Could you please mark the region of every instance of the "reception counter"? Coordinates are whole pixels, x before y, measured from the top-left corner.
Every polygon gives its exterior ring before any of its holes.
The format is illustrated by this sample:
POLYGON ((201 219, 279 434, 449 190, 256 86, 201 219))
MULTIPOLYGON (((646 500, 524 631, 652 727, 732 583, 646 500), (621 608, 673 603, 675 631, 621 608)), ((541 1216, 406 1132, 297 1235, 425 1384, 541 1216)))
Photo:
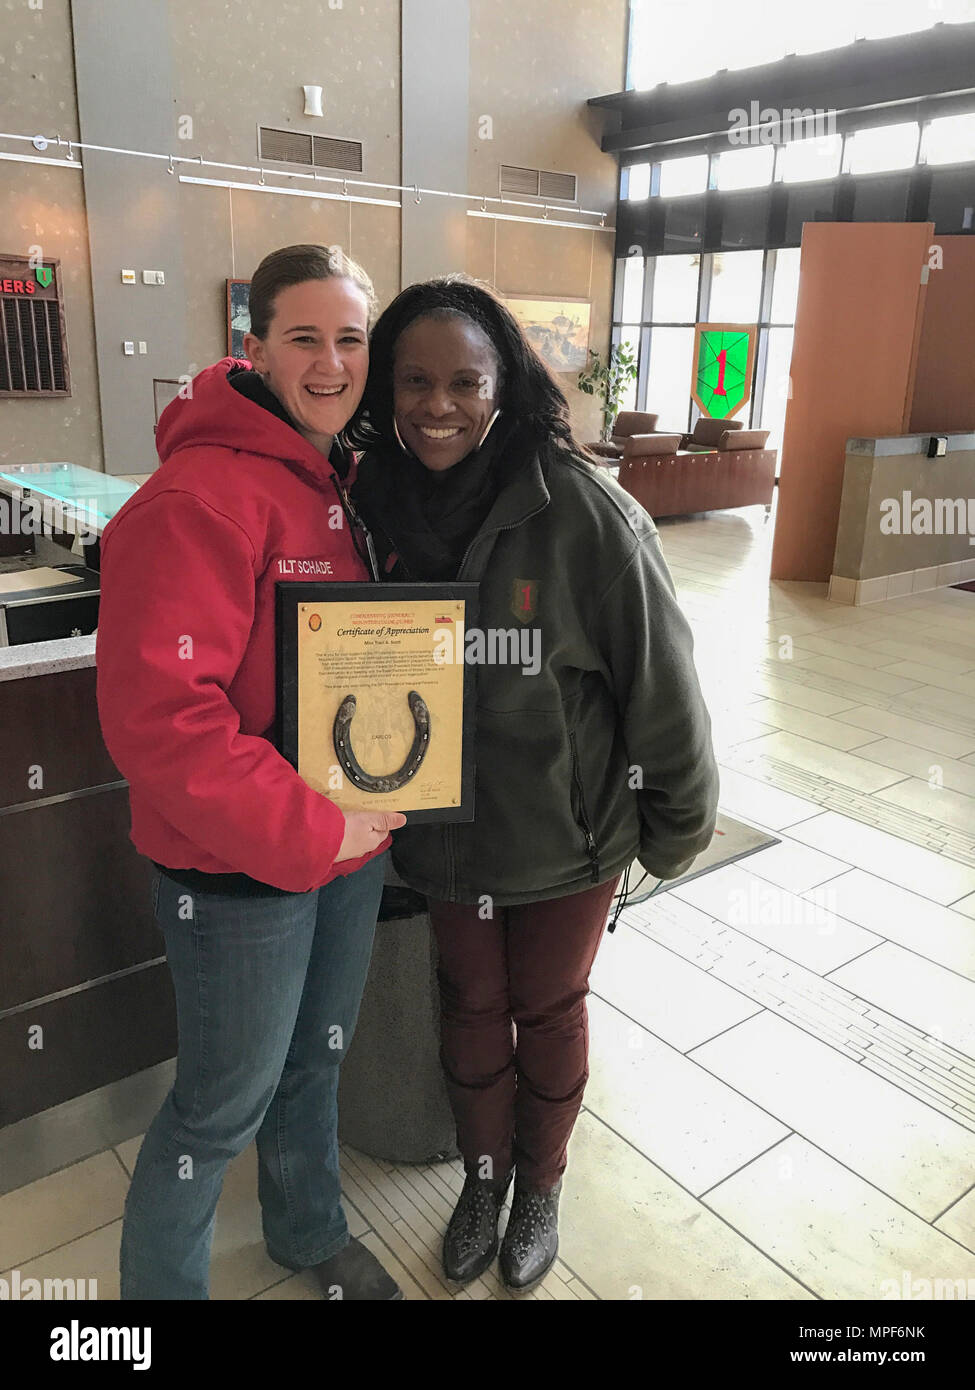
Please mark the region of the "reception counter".
POLYGON ((111 1083, 175 1055, 175 1010, 162 935, 151 914, 149 895, 151 865, 130 845, 127 787, 106 751, 98 724, 95 691, 95 636, 0 648, 0 910, 0 1127, 111 1083))
POLYGON ((835 602, 860 605, 975 580, 975 434, 968 432, 943 433, 943 454, 929 457, 929 434, 848 439, 847 444, 838 527, 828 597, 835 602))

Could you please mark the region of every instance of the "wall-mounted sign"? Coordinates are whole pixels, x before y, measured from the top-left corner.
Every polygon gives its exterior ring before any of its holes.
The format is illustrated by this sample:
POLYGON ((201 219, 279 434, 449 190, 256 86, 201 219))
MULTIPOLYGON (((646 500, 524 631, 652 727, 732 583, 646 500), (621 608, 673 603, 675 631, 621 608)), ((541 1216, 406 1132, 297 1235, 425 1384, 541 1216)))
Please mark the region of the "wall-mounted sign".
POLYGON ((700 323, 696 325, 693 355, 691 395, 703 415, 713 418, 732 418, 749 399, 751 391, 756 331, 755 325, 700 323))
POLYGON ((55 258, 35 266, 28 255, 0 253, 0 399, 71 395, 59 259, 55 258))
POLYGON ((43 289, 51 287, 53 280, 53 266, 31 267, 26 259, 18 263, 17 258, 4 256, 3 275, 0 279, 0 294, 33 296, 43 289))

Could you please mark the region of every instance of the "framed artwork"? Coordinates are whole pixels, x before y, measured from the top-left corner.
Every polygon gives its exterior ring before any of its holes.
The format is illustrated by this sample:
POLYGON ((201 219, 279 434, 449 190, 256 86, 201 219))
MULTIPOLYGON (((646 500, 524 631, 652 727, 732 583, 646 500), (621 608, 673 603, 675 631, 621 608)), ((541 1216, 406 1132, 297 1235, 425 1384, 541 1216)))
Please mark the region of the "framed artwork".
POLYGON ((733 418, 750 399, 757 329, 755 325, 708 323, 700 323, 696 325, 692 362, 691 396, 704 416, 721 419, 733 418))
POLYGON ((250 331, 249 294, 250 280, 228 279, 226 283, 227 307, 227 355, 244 360, 246 356, 243 346, 243 336, 250 331))
POLYGON ((523 329, 527 338, 551 371, 558 373, 579 372, 587 366, 590 328, 591 301, 570 298, 528 297, 503 295, 504 301, 523 329))

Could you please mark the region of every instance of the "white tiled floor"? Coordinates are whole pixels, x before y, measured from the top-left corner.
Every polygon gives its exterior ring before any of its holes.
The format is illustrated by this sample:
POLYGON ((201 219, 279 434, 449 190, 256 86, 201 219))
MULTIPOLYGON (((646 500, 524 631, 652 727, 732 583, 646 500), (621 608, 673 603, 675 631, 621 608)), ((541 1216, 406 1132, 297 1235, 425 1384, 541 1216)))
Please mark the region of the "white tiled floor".
MULTIPOLYGON (((783 843, 629 911, 601 950, 592 975, 590 1084, 572 1142, 562 1204, 560 1261, 532 1297, 542 1299, 876 1299, 887 1279, 975 1279, 975 618, 975 594, 939 589, 857 609, 827 603, 824 584, 768 584, 769 527, 757 508, 660 523, 662 542, 696 638, 696 656, 713 715, 726 812, 774 831, 783 843)), ((101 1298, 116 1298, 120 1216, 138 1137, 0 1198, 0 1271, 98 1278, 101 1298)), ((494 1269, 457 1295, 442 1282, 439 1242, 463 1178, 459 1164, 395 1167, 349 1151, 342 1158, 351 1229, 386 1263, 412 1299, 508 1299, 494 1269)), ((214 1298, 317 1299, 312 1278, 279 1269, 263 1250, 253 1148, 233 1161, 219 1207, 211 1275, 214 1298)))

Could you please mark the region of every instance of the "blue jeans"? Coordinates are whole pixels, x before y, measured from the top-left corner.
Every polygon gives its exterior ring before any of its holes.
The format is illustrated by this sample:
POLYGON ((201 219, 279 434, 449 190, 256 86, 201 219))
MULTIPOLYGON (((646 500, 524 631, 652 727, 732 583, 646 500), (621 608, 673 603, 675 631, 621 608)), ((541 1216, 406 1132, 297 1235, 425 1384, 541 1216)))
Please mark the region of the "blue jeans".
POLYGON ((269 1255, 285 1268, 300 1269, 328 1260, 350 1241, 341 1199, 337 1130, 338 1073, 353 1033, 369 965, 388 856, 385 852, 354 873, 312 892, 281 897, 241 897, 192 891, 157 871, 153 884, 154 911, 164 933, 176 997, 179 1040, 175 1083, 144 1137, 126 1200, 120 1254, 121 1299, 207 1299, 215 1212, 227 1165, 256 1136, 263 1231, 269 1255))

